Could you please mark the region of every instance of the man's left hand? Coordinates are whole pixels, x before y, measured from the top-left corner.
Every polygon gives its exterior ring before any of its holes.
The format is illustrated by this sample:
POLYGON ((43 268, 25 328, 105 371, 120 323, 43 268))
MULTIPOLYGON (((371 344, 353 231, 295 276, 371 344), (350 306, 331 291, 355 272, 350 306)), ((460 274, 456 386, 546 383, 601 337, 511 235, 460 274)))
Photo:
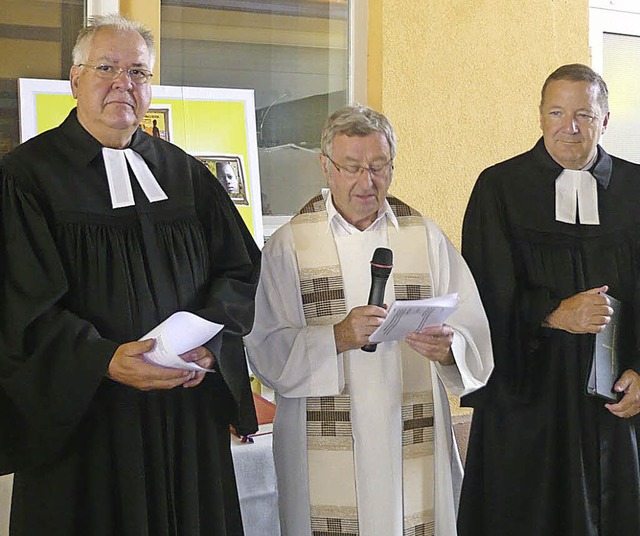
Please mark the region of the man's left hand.
POLYGON ((614 391, 624 393, 623 397, 619 402, 606 404, 605 407, 613 414, 621 418, 629 418, 634 416, 640 412, 640 375, 636 372, 629 369, 624 372, 614 386, 614 391))
POLYGON ((405 340, 410 347, 425 357, 432 361, 437 362, 443 365, 453 365, 455 362, 451 349, 454 331, 449 325, 443 325, 426 327, 420 332, 407 334, 405 340))
MULTIPOLYGON (((211 369, 215 362, 215 358, 211 352, 206 347, 200 346, 180 355, 181 359, 187 362, 194 363, 206 369, 211 369)), ((186 388, 195 387, 201 383, 205 376, 206 372, 202 371, 196 371, 194 377, 183 384, 182 387, 186 388)))

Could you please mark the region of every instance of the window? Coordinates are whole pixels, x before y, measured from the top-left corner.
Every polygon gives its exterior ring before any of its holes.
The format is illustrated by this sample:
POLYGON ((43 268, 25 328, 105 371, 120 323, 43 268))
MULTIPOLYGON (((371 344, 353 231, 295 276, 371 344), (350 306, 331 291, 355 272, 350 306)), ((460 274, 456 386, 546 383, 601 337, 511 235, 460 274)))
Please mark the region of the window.
POLYGON ((333 111, 345 105, 349 100, 349 16, 350 2, 346 0, 282 0, 273 2, 242 0, 161 0, 161 84, 168 85, 243 88, 254 89, 263 211, 266 216, 291 215, 324 185, 318 158, 320 132, 325 119, 333 111))

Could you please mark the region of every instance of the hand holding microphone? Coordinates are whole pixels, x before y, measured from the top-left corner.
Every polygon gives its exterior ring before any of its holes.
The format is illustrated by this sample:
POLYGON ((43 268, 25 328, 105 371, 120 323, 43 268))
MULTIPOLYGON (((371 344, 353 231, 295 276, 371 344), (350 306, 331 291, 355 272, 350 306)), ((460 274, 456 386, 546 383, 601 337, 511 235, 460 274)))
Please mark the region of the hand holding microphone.
POLYGON ((386 311, 380 309, 384 304, 384 291, 392 266, 392 251, 385 248, 378 248, 374 253, 371 263, 372 280, 368 305, 363 305, 352 308, 344 319, 333 326, 337 353, 360 348, 371 352, 375 351, 377 345, 368 343, 369 337, 382 322, 386 315, 386 311))
MULTIPOLYGON (((382 307, 384 303, 384 296, 386 284, 393 266, 393 253, 389 248, 376 248, 371 261, 371 284, 368 305, 374 305, 382 307)), ((362 346, 362 350, 368 352, 375 352, 377 348, 377 344, 369 344, 362 346)))

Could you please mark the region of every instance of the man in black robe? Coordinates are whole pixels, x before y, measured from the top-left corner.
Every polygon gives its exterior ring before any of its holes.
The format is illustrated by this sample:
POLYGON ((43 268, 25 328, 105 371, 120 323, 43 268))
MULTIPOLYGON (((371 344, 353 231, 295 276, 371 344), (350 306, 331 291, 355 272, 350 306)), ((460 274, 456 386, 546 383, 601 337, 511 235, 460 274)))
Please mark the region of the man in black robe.
POLYGON ((230 448, 229 423, 244 435, 257 429, 241 337, 251 329, 260 253, 224 189, 200 162, 163 140, 147 135, 138 128, 151 100, 150 80, 154 57, 153 36, 142 26, 117 16, 97 17, 78 37, 70 79, 77 105, 62 125, 27 142, 5 157, 0 168, 1 191, 0 444, 0 472, 15 472, 10 531, 12 536, 143 536, 243 535, 230 448), (220 335, 180 357, 215 371, 206 373, 159 367, 141 358, 155 343, 138 339, 179 309, 225 326, 220 335))
POLYGON ((640 409, 640 362, 637 347, 640 297, 640 166, 609 155, 597 144, 609 121, 607 88, 601 77, 584 65, 572 64, 557 69, 544 83, 539 115, 543 136, 532 150, 485 170, 476 182, 464 220, 462 251, 477 281, 490 323, 496 367, 487 386, 464 402, 475 407, 459 514, 459 536, 609 536, 640 533, 640 469, 634 416, 640 409), (586 387, 596 333, 601 332, 612 317, 606 292, 624 303, 635 317, 635 325, 622 334, 632 348, 622 356, 622 373, 614 387, 621 397, 615 404, 587 394, 586 387))

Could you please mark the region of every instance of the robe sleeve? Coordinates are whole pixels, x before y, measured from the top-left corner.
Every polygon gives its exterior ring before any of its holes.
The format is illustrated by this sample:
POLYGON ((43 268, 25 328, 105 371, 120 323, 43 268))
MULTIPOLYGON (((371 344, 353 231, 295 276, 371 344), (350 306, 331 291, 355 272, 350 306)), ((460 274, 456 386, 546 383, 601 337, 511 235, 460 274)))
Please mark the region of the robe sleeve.
POLYGON ((508 225, 507 208, 498 177, 490 171, 485 171, 479 178, 473 191, 464 217, 462 237, 462 252, 476 281, 489 320, 496 368, 495 374, 511 395, 524 401, 532 396, 534 389, 536 360, 534 354, 539 347, 542 339, 549 335, 549 330, 542 327, 542 321, 560 304, 560 298, 553 296, 548 288, 531 288, 527 285, 523 267, 517 264, 508 225))
POLYGON ((17 163, 5 158, 0 173, 1 188, 0 211, 0 260, 2 283, 0 296, 2 315, 0 324, 0 403, 4 407, 0 413, 0 468, 4 472, 41 462, 58 450, 86 412, 100 383, 103 379, 112 356, 118 346, 116 342, 102 338, 91 323, 73 314, 60 305, 69 287, 55 244, 51 224, 47 219, 47 207, 36 187, 30 184, 28 174, 17 163))
POLYGON ((628 358, 624 361, 623 365, 626 369, 630 369, 640 374, 640 313, 637 312, 640 311, 640 277, 636 281, 633 296, 632 307, 633 315, 632 313, 633 323, 632 322, 633 336, 629 344, 630 348, 628 358))
POLYGON ((446 236, 436 224, 425 219, 429 236, 430 251, 434 284, 434 295, 443 295, 458 292, 459 304, 457 309, 446 322, 454 329, 454 336, 452 350, 456 364, 452 366, 435 365, 438 375, 450 392, 456 396, 466 395, 484 386, 493 371, 493 356, 488 322, 472 275, 463 258, 446 236))
POLYGON ((251 368, 261 382, 277 391, 281 396, 289 398, 338 395, 344 387, 344 376, 342 354, 336 354, 333 325, 307 326, 304 316, 292 234, 289 225, 285 225, 271 237, 264 248, 262 270, 256 298, 256 321, 252 331, 245 339, 248 351, 251 368))
POLYGON ((203 308, 193 312, 213 322, 225 325, 224 329, 206 345, 216 357, 216 368, 220 371, 238 406, 238 414, 233 423, 240 434, 252 433, 258 428, 255 413, 242 337, 251 331, 254 319, 254 300, 259 277, 261 253, 242 218, 226 191, 201 163, 196 162, 200 176, 195 194, 198 201, 199 219, 205 223, 211 267, 209 284, 203 308))

